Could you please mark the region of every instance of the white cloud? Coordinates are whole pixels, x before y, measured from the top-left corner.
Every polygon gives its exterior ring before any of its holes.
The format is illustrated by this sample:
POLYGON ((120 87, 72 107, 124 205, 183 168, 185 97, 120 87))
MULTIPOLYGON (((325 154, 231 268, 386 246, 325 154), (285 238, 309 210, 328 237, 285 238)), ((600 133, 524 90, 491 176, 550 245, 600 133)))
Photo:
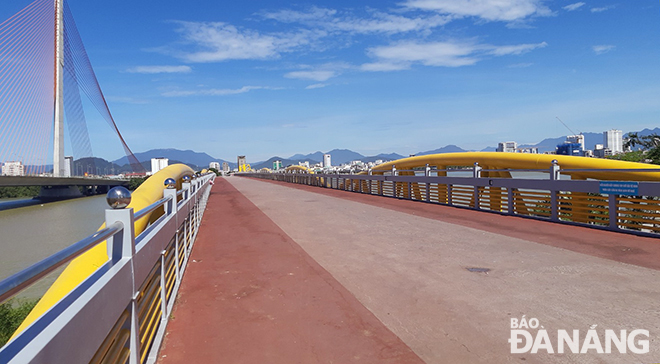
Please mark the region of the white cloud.
POLYGON ((310 43, 315 36, 312 32, 302 31, 295 33, 285 33, 263 34, 253 30, 241 29, 222 22, 179 22, 180 27, 177 31, 182 34, 186 43, 194 48, 192 51, 169 52, 189 62, 215 62, 229 60, 264 59, 276 58, 283 52, 288 52, 310 43))
POLYGON ((406 0, 402 5, 409 8, 429 11, 433 11, 458 17, 463 17, 472 16, 491 21, 507 21, 505 22, 519 21, 532 16, 547 16, 553 13, 546 7, 541 0, 406 0))
POLYGON ((611 51, 615 49, 616 47, 613 45, 594 45, 596 46, 592 46, 592 50, 598 55, 606 53, 611 51))
POLYGON ((155 74, 164 73, 190 73, 192 70, 190 66, 180 66, 138 66, 127 69, 126 72, 133 73, 155 74))
POLYGON ((405 69, 415 62, 428 66, 456 67, 474 65, 485 56, 519 55, 535 49, 546 47, 547 43, 511 45, 507 46, 498 46, 483 44, 475 44, 471 42, 462 42, 453 41, 449 42, 419 43, 415 42, 404 42, 393 45, 369 48, 368 53, 371 57, 378 59, 378 62, 361 65, 361 69, 368 71, 389 71, 405 69))
POLYGON ((388 46, 373 47, 368 50, 369 55, 391 64, 397 64, 419 62, 428 66, 437 66, 456 67, 475 64, 478 60, 471 56, 474 52, 474 46, 470 44, 463 44, 447 42, 424 43, 406 42, 388 46))
POLYGON ((306 11, 300 11, 285 9, 287 10, 281 10, 274 12, 266 12, 261 14, 264 18, 286 23, 296 23, 321 20, 330 18, 336 14, 336 10, 313 6, 306 11))
POLYGON ((298 79, 311 80, 321 82, 326 81, 329 79, 338 76, 337 72, 330 70, 313 70, 309 71, 296 71, 290 72, 284 75, 284 77, 289 78, 298 79))
POLYGON ((585 3, 583 2, 578 2, 576 3, 570 4, 563 7, 564 10, 570 11, 574 11, 585 5, 585 3))
POLYGON ((405 70, 410 68, 410 62, 401 62, 397 63, 387 62, 376 62, 372 63, 368 63, 360 65, 360 69, 364 71, 377 72, 385 72, 394 71, 405 70))
POLYGON ((480 47, 487 51, 487 53, 497 56, 510 55, 519 55, 530 51, 539 48, 543 48, 547 46, 546 42, 535 44, 524 44, 508 46, 497 46, 485 45, 480 47))
POLYGON ((208 96, 220 96, 240 94, 249 92, 253 90, 260 90, 264 89, 269 90, 278 90, 281 88, 276 88, 264 86, 244 86, 238 89, 202 89, 198 90, 176 91, 171 91, 163 92, 161 96, 172 97, 193 96, 197 95, 208 96))
POLYGON ((603 12, 611 9, 615 7, 611 5, 610 6, 600 7, 591 8, 591 12, 595 13, 599 12, 603 12))
POLYGON ((327 84, 319 83, 315 84, 313 84, 306 87, 304 88, 307 89, 315 89, 322 88, 327 86, 327 84))
POLYGON ((408 17, 376 11, 369 11, 369 17, 361 17, 348 13, 340 13, 336 10, 313 7, 306 11, 284 10, 261 14, 264 18, 286 23, 299 23, 312 28, 321 29, 328 32, 344 32, 356 34, 382 33, 391 34, 428 30, 448 23, 452 18, 438 15, 421 17, 408 17))

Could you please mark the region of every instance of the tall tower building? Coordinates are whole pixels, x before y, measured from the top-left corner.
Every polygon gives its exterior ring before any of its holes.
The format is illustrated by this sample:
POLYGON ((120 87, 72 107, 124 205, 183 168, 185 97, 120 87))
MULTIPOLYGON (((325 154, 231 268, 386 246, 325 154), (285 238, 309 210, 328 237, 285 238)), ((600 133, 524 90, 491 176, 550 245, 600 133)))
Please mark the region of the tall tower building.
POLYGON ((621 130, 612 129, 604 132, 603 137, 604 147, 611 150, 612 154, 617 154, 623 152, 623 139, 622 135, 623 135, 621 130))
POLYGON ((238 171, 241 172, 246 172, 246 156, 239 156, 237 157, 238 171))
POLYGON ((168 166, 169 162, 168 158, 152 158, 151 161, 151 173, 154 174, 160 170, 168 166))
POLYGON ((331 155, 329 154, 324 154, 323 157, 323 166, 324 168, 328 168, 331 167, 331 155))

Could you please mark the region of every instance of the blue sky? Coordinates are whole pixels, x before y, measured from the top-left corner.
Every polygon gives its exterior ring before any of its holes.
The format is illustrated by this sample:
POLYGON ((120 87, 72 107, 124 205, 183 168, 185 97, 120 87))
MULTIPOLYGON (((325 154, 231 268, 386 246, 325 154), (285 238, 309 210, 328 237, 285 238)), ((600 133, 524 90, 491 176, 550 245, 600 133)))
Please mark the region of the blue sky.
MULTIPOLYGON (((508 139, 527 144, 568 133, 556 119, 557 115, 575 131, 600 132, 614 127, 626 131, 657 127, 660 120, 660 4, 656 1, 430 0, 367 1, 281 1, 139 0, 90 1, 68 0, 80 32, 116 122, 134 153, 156 148, 194 149, 228 161, 243 153, 253 162, 271 157, 347 148, 369 156, 387 151, 408 154, 454 144, 467 149, 480 149, 508 139)), ((111 133, 99 115, 90 111, 87 115, 95 155, 109 159, 122 157, 120 144, 103 138, 111 133)), ((3 20, 30 2, 14 0, 0 3, 0 14, 3 20)))

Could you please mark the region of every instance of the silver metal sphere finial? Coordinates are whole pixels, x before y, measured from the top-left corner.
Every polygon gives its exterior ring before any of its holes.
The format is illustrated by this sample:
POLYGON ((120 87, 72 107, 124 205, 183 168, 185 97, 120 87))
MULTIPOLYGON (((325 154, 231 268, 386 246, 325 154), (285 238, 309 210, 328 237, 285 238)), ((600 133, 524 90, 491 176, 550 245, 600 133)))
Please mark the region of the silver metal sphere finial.
POLYGON ((184 175, 183 177, 183 181, 186 182, 190 182, 191 178, 191 176, 189 175, 184 175))
POLYGON ((558 160, 554 159, 550 162, 554 165, 558 164, 558 160))
POLYGON ((122 209, 126 207, 130 204, 131 200, 131 192, 126 188, 122 186, 118 186, 113 188, 107 193, 106 200, 109 206, 114 209, 122 209))
POLYGON ((165 185, 167 189, 172 189, 176 188, 176 181, 172 178, 168 178, 164 181, 164 185, 165 185))

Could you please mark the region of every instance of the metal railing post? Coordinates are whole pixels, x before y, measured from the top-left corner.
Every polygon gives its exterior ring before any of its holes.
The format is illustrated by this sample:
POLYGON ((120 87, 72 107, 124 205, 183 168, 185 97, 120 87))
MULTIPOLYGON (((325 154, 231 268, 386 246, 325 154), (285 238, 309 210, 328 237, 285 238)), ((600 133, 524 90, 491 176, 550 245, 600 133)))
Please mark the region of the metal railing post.
POLYGON ((618 221, 618 212, 616 204, 617 196, 616 194, 609 194, 608 197, 608 210, 609 218, 609 226, 610 228, 615 230, 619 230, 618 221))
POLYGON ((163 321, 167 321, 167 294, 166 279, 165 279, 167 271, 166 266, 166 261, 165 259, 167 252, 166 250, 162 250, 161 253, 161 260, 160 258, 161 266, 160 282, 161 294, 161 318, 163 321))
POLYGON ((167 215, 169 215, 173 213, 176 214, 177 210, 177 192, 175 188, 169 189, 167 188, 163 190, 163 196, 164 198, 171 197, 171 199, 166 203, 164 207, 166 216, 167 215))
MULTIPOLYGON (((427 179, 427 182, 425 183, 426 187, 426 202, 430 202, 430 184, 427 179)), ((425 177, 430 177, 431 175, 431 169, 429 164, 426 164, 425 169, 425 177)))
MULTIPOLYGON (((134 214, 132 208, 126 209, 118 209, 106 210, 105 214, 106 226, 119 222, 123 223, 123 230, 106 241, 108 257, 113 262, 117 262, 122 259, 131 259, 135 253, 134 214)), ((129 348, 130 346, 129 364, 138 364, 140 361, 140 334, 139 329, 137 299, 140 293, 136 291, 135 277, 132 277, 133 285, 131 292, 133 293, 130 304, 131 308, 131 330, 129 348)))
POLYGON ((174 256, 175 262, 175 267, 176 281, 179 282, 180 280, 180 269, 179 265, 180 261, 179 254, 179 235, 180 231, 178 228, 178 224, 175 236, 175 258, 174 256))
MULTIPOLYGON (((397 182, 396 182, 393 177, 392 186, 392 197, 396 198, 397 196, 397 182)), ((398 173, 395 165, 392 165, 391 175, 394 177, 398 175, 398 173)))
MULTIPOLYGON (((557 192, 554 188, 551 192, 551 214, 550 218, 554 221, 558 221, 559 219, 558 190, 557 192)), ((550 169, 550 180, 558 180, 560 177, 560 168, 557 160, 553 160, 550 169)))
POLYGON ((135 253, 134 213, 132 207, 127 209, 107 209, 105 212, 105 222, 107 227, 117 222, 121 222, 123 225, 123 230, 107 240, 107 253, 109 258, 112 262, 116 262, 124 258, 131 258, 135 253))
POLYGON ((508 214, 513 215, 515 214, 514 195, 513 190, 515 190, 511 187, 507 188, 507 206, 508 214))
MULTIPOLYGON (((479 192, 479 186, 475 183, 474 190, 474 208, 476 209, 480 209, 479 192)), ((476 178, 481 178, 482 167, 477 162, 474 163, 473 172, 473 177, 476 178)))
POLYGON ((182 188, 184 191, 183 196, 183 200, 187 200, 189 198, 190 194, 191 183, 189 182, 185 182, 183 183, 182 184, 182 188))

